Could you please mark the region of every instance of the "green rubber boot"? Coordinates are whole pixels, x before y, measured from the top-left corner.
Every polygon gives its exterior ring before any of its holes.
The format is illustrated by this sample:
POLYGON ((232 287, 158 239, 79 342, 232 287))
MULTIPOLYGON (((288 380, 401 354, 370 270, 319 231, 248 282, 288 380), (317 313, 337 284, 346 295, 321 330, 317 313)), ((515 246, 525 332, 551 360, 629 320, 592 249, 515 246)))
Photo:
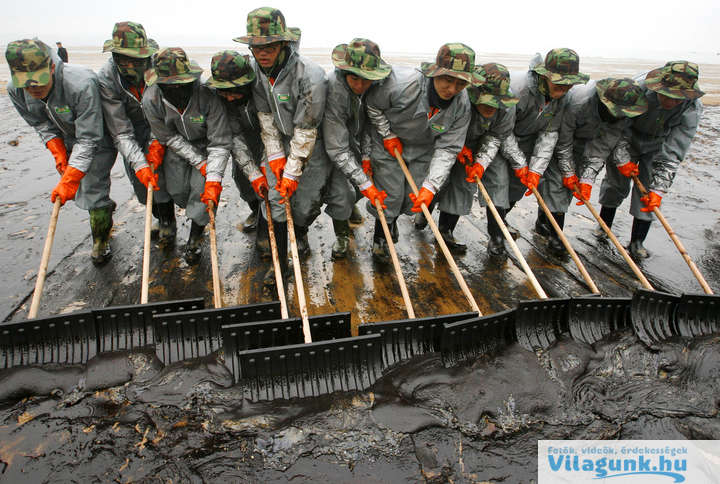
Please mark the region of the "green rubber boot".
POLYGON ((110 234, 113 224, 112 214, 114 207, 108 206, 89 210, 90 218, 91 232, 93 240, 93 245, 91 255, 92 262, 96 265, 102 265, 109 261, 112 256, 111 247, 109 241, 110 234))

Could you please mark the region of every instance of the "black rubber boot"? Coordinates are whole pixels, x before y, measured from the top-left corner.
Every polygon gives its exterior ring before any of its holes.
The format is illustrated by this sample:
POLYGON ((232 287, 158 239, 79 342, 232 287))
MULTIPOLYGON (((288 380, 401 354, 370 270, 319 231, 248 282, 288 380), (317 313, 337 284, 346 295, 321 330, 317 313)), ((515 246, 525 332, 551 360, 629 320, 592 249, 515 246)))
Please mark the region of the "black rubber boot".
POLYGON ((535 231, 540 235, 547 237, 554 231, 551 225, 544 212, 538 207, 538 213, 535 225, 535 231))
MULTIPOLYGON (((606 223, 609 228, 612 228, 613 222, 616 214, 617 208, 611 207, 602 206, 600 212, 600 218, 606 223)), ((607 235, 599 223, 594 229, 593 232, 594 235, 599 238, 603 238, 607 236, 607 235)))
MULTIPOLYGON (((273 224, 275 239, 277 245, 278 255, 283 281, 283 285, 287 287, 288 263, 288 239, 287 222, 274 222, 273 224)), ((276 281, 274 267, 274 263, 271 263, 269 270, 266 273, 263 280, 263 285, 269 288, 276 287, 276 281)))
POLYGON ((345 258, 347 255, 349 245, 350 227, 348 220, 339 220, 333 219, 333 226, 336 238, 332 248, 332 255, 333 259, 345 258))
POLYGON ((352 212, 348 220, 348 222, 354 225, 358 225, 362 223, 363 221, 363 217, 357 205, 354 205, 352 211, 352 212))
POLYGON ((301 257, 308 255, 310 251, 310 248, 308 238, 308 227, 302 226, 297 224, 294 226, 295 230, 296 242, 297 246, 298 254, 301 257))
POLYGON ((96 265, 102 265, 109 261, 112 256, 111 247, 109 241, 110 234, 113 224, 112 213, 115 206, 108 206, 89 210, 90 218, 91 232, 93 240, 93 245, 91 255, 92 262, 96 265))
MULTIPOLYGON (((372 256, 381 262, 387 263, 390 259, 390 253, 389 249, 380 220, 376 219, 374 228, 372 256)), ((395 223, 389 225, 389 228, 394 242, 397 236, 393 232, 393 226, 397 233, 397 228, 395 223)))
POLYGON ((248 203, 249 207, 251 210, 251 214, 247 217, 243 223, 243 232, 250 232, 256 230, 258 224, 259 210, 259 201, 255 200, 248 203))
POLYGON ((643 245, 643 243, 649 231, 651 225, 651 221, 647 221, 634 218, 631 233, 631 239, 629 247, 630 253, 634 259, 644 259, 649 258, 651 254, 643 245))
POLYGON ((151 228, 151 241, 157 241, 159 237, 160 226, 159 221, 160 217, 159 210, 157 202, 153 201, 151 209, 152 214, 154 218, 151 228))
POLYGON ((158 243, 162 245, 169 245, 175 242, 176 235, 176 222, 174 202, 170 201, 169 202, 159 203, 157 205, 159 228, 158 243))
MULTIPOLYGON (((423 212, 421 211, 414 216, 414 227, 418 230, 422 230, 428 226, 428 222, 423 212)), ((434 209, 438 202, 434 199, 430 204, 427 209, 431 215, 434 209)))
MULTIPOLYGON (((507 254, 504 243, 504 236, 501 229, 492 213, 490 208, 486 206, 486 212, 489 238, 488 247, 488 251, 491 255, 498 256, 505 255, 507 254)), ((506 214, 506 209, 499 207, 495 207, 502 220, 504 221, 506 214)))
POLYGON ((201 256, 202 242, 203 244, 205 226, 196 224, 193 220, 191 224, 190 234, 185 248, 184 257, 186 261, 189 265, 196 265, 199 261, 201 256))
POLYGON ((441 211, 439 216, 439 220, 438 224, 440 233, 449 249, 453 252, 458 253, 465 253, 467 249, 466 245, 456 240, 453 235, 453 231, 456 226, 460 216, 458 215, 448 213, 441 211))
MULTIPOLYGON (((562 254, 566 253, 566 249, 556 231, 551 227, 552 231, 549 237, 549 247, 552 252, 556 254, 562 254)), ((553 212, 552 215, 558 225, 561 229, 564 227, 565 213, 561 212, 553 212)))
MULTIPOLYGON (((262 259, 267 259, 271 257, 270 248, 268 237, 268 224, 266 219, 260 213, 257 220, 256 237, 256 247, 262 259)), ((274 221, 274 227, 279 223, 275 222, 274 221)))

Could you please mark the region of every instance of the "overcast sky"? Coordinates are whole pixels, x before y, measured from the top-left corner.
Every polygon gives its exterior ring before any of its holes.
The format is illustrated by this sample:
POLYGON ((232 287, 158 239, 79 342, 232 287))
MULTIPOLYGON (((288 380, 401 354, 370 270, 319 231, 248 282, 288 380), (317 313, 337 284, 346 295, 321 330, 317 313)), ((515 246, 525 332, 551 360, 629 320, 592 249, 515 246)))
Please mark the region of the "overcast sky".
MULTIPOLYGON (((358 36, 373 39, 385 52, 434 52, 445 42, 464 42, 479 52, 534 53, 561 46, 574 48, 580 55, 615 57, 651 56, 658 58, 683 57, 700 62, 720 63, 719 51, 720 3, 716 0, 658 0, 646 2, 623 0, 561 2, 556 0, 521 1, 447 0, 405 2, 391 1, 292 1, 278 0, 269 4, 283 10, 289 26, 302 28, 302 47, 332 47, 358 36)), ((232 45, 231 39, 246 33, 246 15, 251 9, 268 4, 220 0, 164 1, 119 0, 108 2, 90 0, 64 1, 37 0, 30 2, 3 2, 0 24, 0 45, 21 38, 37 36, 49 43, 59 40, 70 46, 100 46, 110 35, 115 21, 132 20, 142 23, 149 34, 163 46, 232 45)))

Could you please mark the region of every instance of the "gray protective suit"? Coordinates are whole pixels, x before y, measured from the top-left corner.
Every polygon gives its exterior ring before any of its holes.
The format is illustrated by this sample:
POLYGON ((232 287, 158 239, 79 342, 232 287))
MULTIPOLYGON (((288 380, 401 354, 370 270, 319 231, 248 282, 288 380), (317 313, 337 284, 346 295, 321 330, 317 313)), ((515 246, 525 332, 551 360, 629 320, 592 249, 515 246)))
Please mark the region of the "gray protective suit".
MULTIPOLYGON (((106 127, 115 145, 123 160, 126 173, 133 186, 134 191, 140 203, 145 204, 147 195, 147 189, 137 177, 134 172, 148 166, 145 156, 152 139, 149 125, 142 110, 141 98, 139 99, 129 90, 130 86, 121 76, 111 56, 98 73, 99 88, 106 127)), ((170 197, 165 188, 165 178, 162 168, 158 172, 158 185, 160 190, 153 192, 153 200, 157 203, 165 203, 170 201, 170 197)))
POLYGON ((193 94, 186 108, 182 114, 169 102, 165 99, 159 86, 155 84, 146 89, 143 96, 143 110, 151 128, 153 135, 167 148, 162 166, 165 176, 167 189, 174 202, 179 206, 186 209, 186 216, 198 224, 204 226, 209 222, 207 207, 199 198, 204 191, 205 180, 200 171, 202 164, 207 161, 206 173, 208 181, 222 181, 231 147, 231 132, 225 111, 217 96, 196 80, 193 84, 193 94))
POLYGON ((361 190, 367 189, 372 183, 362 169, 361 160, 370 158, 370 138, 365 110, 363 105, 367 94, 359 96, 352 92, 346 82, 343 72, 337 69, 329 75, 326 108, 323 120, 323 131, 327 153, 335 166, 326 193, 326 199, 332 199, 338 207, 342 207, 338 219, 345 220, 350 216, 353 206, 357 199, 355 187, 361 190))
POLYGON ((562 179, 576 174, 581 182, 592 185, 607 158, 611 155, 624 133, 629 130, 631 122, 630 118, 623 118, 611 123, 603 121, 598 113, 600 100, 597 95, 595 82, 591 81, 585 85, 576 85, 566 95, 567 101, 555 153, 537 189, 552 212, 566 212, 573 197, 572 192, 562 185, 562 179))
MULTIPOLYGON (((257 79, 253 87, 253 101, 257 109, 265 151, 266 174, 270 188, 269 196, 273 221, 286 222, 285 207, 278 202, 282 199, 275 188, 277 181, 267 161, 285 157, 287 161, 283 175, 298 180, 298 187, 291 199, 293 218, 296 225, 308 227, 319 214, 322 203, 322 191, 332 171, 332 166, 326 154, 320 127, 325 107, 327 78, 323 69, 310 60, 299 55, 291 44, 287 52, 289 57, 272 84, 262 69, 255 60, 251 60, 257 79)), ((332 207, 325 209, 332 216, 332 207)), ((263 215, 267 218, 263 204, 263 215)))
POLYGON ((69 155, 69 165, 85 173, 75 198, 78 207, 88 210, 116 206, 110 196, 110 172, 117 156, 117 152, 104 127, 100 94, 96 74, 88 69, 75 65, 66 65, 52 54, 55 65, 54 84, 46 102, 34 99, 22 89, 14 87, 11 80, 8 86, 8 93, 16 109, 29 125, 35 129, 45 144, 53 138, 58 137, 63 140, 69 155))
MULTIPOLYGON (((367 95, 367 113, 375 129, 371 131, 371 157, 376 188, 387 191, 385 216, 391 221, 402 213, 409 214, 413 204, 408 196, 412 192, 397 161, 384 148, 383 139, 397 135, 403 144, 403 157, 416 184, 436 193, 442 188, 447 181, 452 167, 464 143, 470 119, 470 103, 466 91, 454 96, 448 109, 442 109, 429 119, 428 79, 419 70, 406 68, 393 68, 393 72, 367 95)), ((375 209, 368 203, 367 210, 375 216, 375 209)))
MULTIPOLYGON (((483 175, 482 182, 496 206, 507 208, 509 204, 508 196, 509 172, 508 163, 505 158, 499 155, 500 149, 507 137, 511 135, 515 120, 515 107, 506 108, 501 106, 491 118, 484 118, 475 108, 471 106, 471 119, 464 144, 473 152, 474 161, 481 164, 485 170, 483 175)), ((458 215, 465 215, 470 213, 474 195, 478 190, 476 183, 467 183, 465 168, 460 162, 455 162, 450 175, 450 180, 438 195, 439 207, 442 212, 458 215)), ((484 199, 479 197, 481 205, 485 205, 484 199)))
MULTIPOLYGON (((696 131, 703 108, 700 99, 687 100, 670 110, 664 110, 660 105, 656 93, 644 86, 645 74, 638 81, 643 87, 648 104, 648 112, 633 119, 629 136, 623 138, 616 148, 606 167, 606 175, 601 185, 600 202, 602 206, 617 208, 630 193, 631 179, 624 177, 615 167, 631 160, 639 165, 640 179, 647 189, 663 195, 670 189, 679 165, 685 157, 696 131)), ((654 217, 653 213, 640 211, 644 206, 640 200, 641 195, 638 189, 633 186, 630 212, 635 218, 651 221, 654 217)))

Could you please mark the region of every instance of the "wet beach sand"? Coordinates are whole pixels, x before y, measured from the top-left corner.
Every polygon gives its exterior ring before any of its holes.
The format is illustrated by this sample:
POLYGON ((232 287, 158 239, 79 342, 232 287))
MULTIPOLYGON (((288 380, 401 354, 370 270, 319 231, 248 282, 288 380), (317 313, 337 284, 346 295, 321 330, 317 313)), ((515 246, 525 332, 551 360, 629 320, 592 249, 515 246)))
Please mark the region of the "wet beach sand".
MULTIPOLYGON (((0 478, 5 482, 171 481, 176 482, 415 482, 533 482, 537 472, 537 439, 720 439, 720 361, 717 337, 673 341, 648 349, 629 330, 591 346, 564 339, 548 351, 533 353, 513 344, 465 366, 445 369, 436 354, 413 359, 391 369, 368 391, 320 398, 255 404, 243 400, 217 355, 164 367, 152 351, 101 355, 84 366, 13 371, 0 374, 0 478)), ((52 208, 48 195, 58 180, 51 158, 32 129, 19 118, 6 95, 0 95, 0 237, 0 315, 4 322, 25 320, 52 208)), ((71 203, 62 208, 39 316, 140 302, 144 208, 134 200, 120 162, 114 167, 112 195, 118 206, 113 233, 114 258, 100 269, 89 262, 91 243, 86 214, 71 203)), ((331 220, 323 213, 310 230, 311 255, 301 263, 310 315, 350 310, 354 326, 406 317, 392 267, 377 264, 370 258, 372 219, 365 212, 366 222, 354 228, 349 259, 332 262, 330 252, 334 237, 331 220)), ((701 80, 707 106, 696 138, 661 208, 716 294, 720 289, 720 177, 717 172, 720 149, 720 108, 713 105, 720 91, 720 66, 701 65, 701 80)), ((475 204, 472 215, 461 219, 455 235, 469 245, 468 253, 455 259, 483 313, 489 314, 513 307, 518 301, 537 297, 516 259, 499 260, 488 257, 485 211, 475 204)), ((218 245, 225 306, 273 300, 261 287, 267 264, 254 250, 254 233, 244 233, 239 225, 249 213, 227 173, 218 214, 218 245)), ((409 217, 400 217, 399 257, 418 317, 470 311, 428 229, 416 232, 409 217)), ((209 308, 213 297, 208 242, 200 265, 188 268, 181 256, 190 225, 178 209, 178 242, 168 250, 152 249, 150 302, 203 296, 209 308)), ((533 231, 537 203, 526 197, 509 216, 509 224, 519 231, 518 245, 549 297, 578 296, 589 292, 573 262, 549 254, 546 239, 533 231)), ((591 235, 595 222, 586 208, 572 205, 564 230, 604 296, 630 296, 640 285, 613 247, 591 235)), ((653 255, 640 266, 657 289, 675 293, 699 293, 701 289, 661 226, 654 223, 646 245, 653 255)), ((583 69, 597 79, 612 74, 628 75, 659 64, 583 58, 583 69)), ((628 244, 631 220, 625 204, 619 210, 614 229, 621 242, 628 244)), ((71 58, 98 70, 106 56, 69 51, 71 58)), ((529 56, 477 56, 504 62, 512 69, 525 68, 529 56)), ((428 57, 387 54, 390 63, 416 65, 428 57)), ((215 48, 188 50, 206 69, 215 48)), ((289 287, 290 314, 299 315, 292 280, 289 287)), ((7 64, 0 64, 0 84, 7 80, 7 64)), ((320 63, 329 68, 329 58, 311 51, 320 63)), ((597 204, 597 187, 591 200, 597 204)))

